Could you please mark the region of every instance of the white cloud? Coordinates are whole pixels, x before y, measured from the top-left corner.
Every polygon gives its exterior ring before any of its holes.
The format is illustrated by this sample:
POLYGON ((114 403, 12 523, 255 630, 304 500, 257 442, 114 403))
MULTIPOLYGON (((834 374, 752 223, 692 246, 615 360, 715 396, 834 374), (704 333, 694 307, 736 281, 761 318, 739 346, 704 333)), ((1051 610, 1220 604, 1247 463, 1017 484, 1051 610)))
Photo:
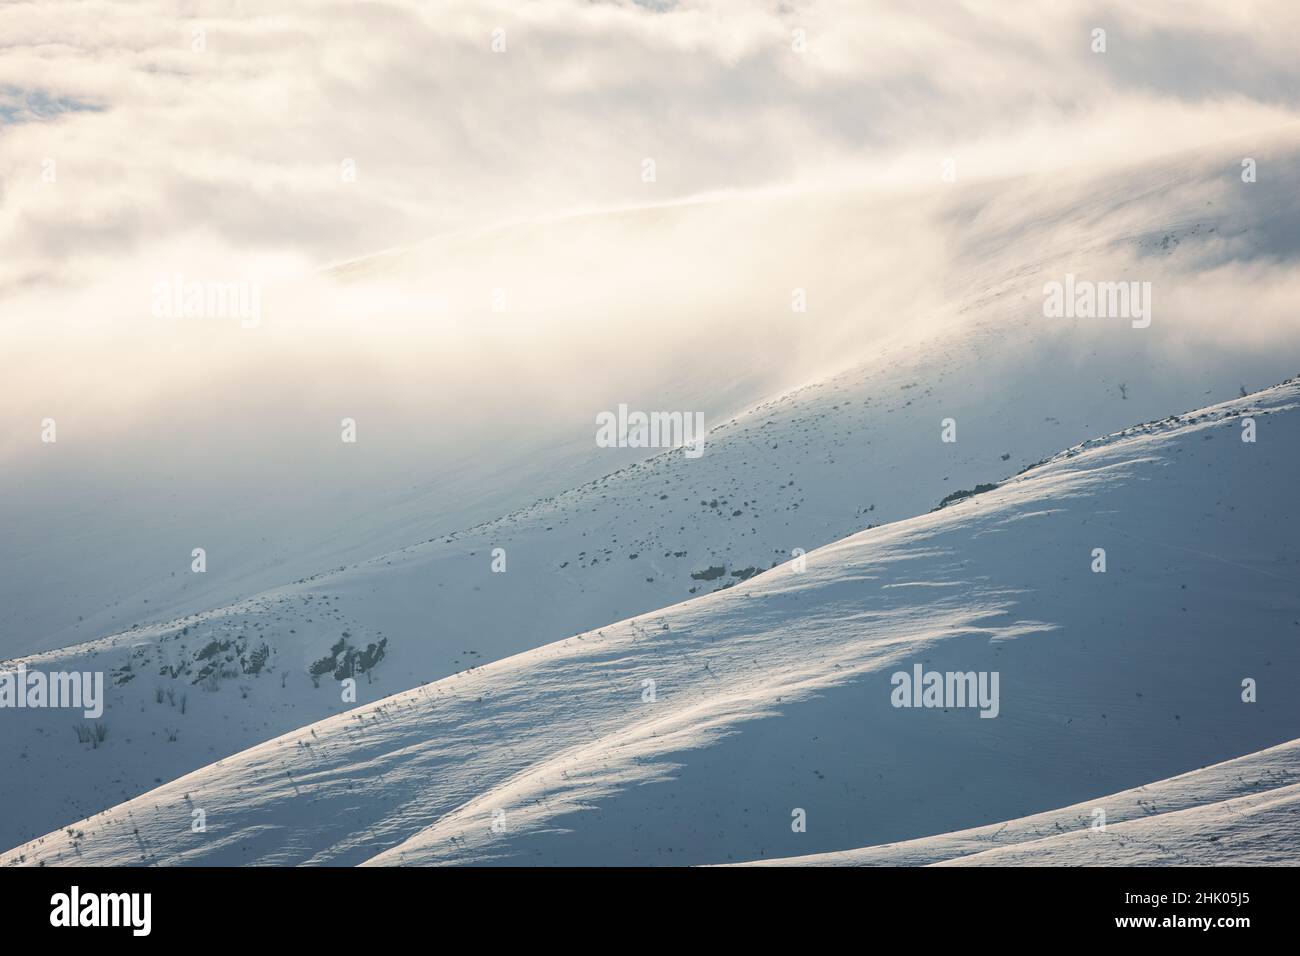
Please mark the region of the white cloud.
POLYGON ((1195 143, 1296 119, 1298 15, 1292 3, 1132 5, 972 3, 916 11, 894 4, 833 0, 803 3, 700 2, 660 9, 551 0, 528 4, 466 1, 436 4, 58 3, 0 9, 0 101, 15 120, 2 130, 0 233, 8 250, 0 284, 70 278, 97 256, 129 256, 137 243, 204 230, 238 247, 287 248, 326 262, 442 232, 572 210, 677 198, 714 190, 822 180, 828 176, 929 175, 937 157, 957 156, 964 175, 1003 175, 1053 162, 1099 161, 1195 143), (1091 26, 1108 28, 1108 53, 1089 51, 1091 26), (639 179, 643 157, 656 160, 658 181, 650 187, 639 179), (58 187, 40 181, 46 159, 57 162, 58 187), (807 52, 790 50, 794 28, 807 30, 807 52), (492 30, 505 29, 506 53, 492 53, 492 30), (340 162, 355 160, 356 182, 341 182, 340 162), (204 30, 204 52, 193 51, 195 29, 204 30))

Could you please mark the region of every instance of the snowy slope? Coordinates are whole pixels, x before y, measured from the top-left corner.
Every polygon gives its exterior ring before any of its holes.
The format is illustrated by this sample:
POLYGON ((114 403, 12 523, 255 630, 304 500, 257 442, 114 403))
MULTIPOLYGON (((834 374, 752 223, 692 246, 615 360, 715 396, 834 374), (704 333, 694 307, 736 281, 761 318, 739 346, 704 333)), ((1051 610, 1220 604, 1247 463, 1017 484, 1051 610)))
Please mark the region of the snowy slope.
MULTIPOLYGON (((334 675, 349 673, 348 654, 383 645, 383 660, 360 677, 357 703, 365 703, 563 638, 735 584, 764 569, 869 527, 923 513, 954 492, 1004 478, 1074 442, 1279 379, 1300 364, 1300 341, 1244 340, 1213 349, 1204 336, 1221 322, 1212 299, 1164 297, 1150 329, 1099 320, 1048 320, 1041 315, 1042 284, 1083 262, 1138 269, 1184 289, 1206 276, 1243 295, 1260 286, 1260 273, 1223 277, 1225 262, 1288 261, 1294 252, 1277 220, 1295 213, 1300 191, 1286 187, 1300 164, 1280 164, 1258 193, 1227 188, 1221 158, 1181 158, 1125 174, 1120 182, 1057 185, 1051 223, 1031 219, 1024 183, 990 184, 946 202, 942 216, 960 221, 961 245, 946 253, 951 266, 944 320, 879 343, 872 358, 714 424, 701 458, 661 453, 502 517, 182 618, 149 618, 100 640, 21 659, 30 668, 109 671, 109 737, 90 751, 73 734, 79 718, 60 711, 9 711, 0 757, 24 770, 0 782, 0 845, 11 845, 124 800, 220 758, 353 706, 342 699, 334 675), (938 441, 943 418, 957 421, 957 443, 938 441), (492 573, 491 550, 506 549, 507 573, 492 573), (307 670, 328 657, 336 662, 314 683, 307 670)), ((386 541, 436 525, 416 496, 380 537, 386 541)), ((345 524, 331 532, 353 554, 372 531, 345 524)), ((574 470, 593 473, 602 453, 624 462, 627 453, 590 447, 574 470)), ((517 474, 493 486, 495 495, 512 496, 517 474)))
POLYGON ((11 851, 8 863, 723 863, 835 851, 949 833, 1075 805, 1300 737, 1300 703, 1291 692, 1300 673, 1300 549, 1294 496, 1281 477, 1294 472, 1300 440, 1300 384, 1293 381, 1251 396, 1086 442, 992 489, 929 514, 859 533, 809 554, 805 572, 785 564, 730 588, 436 681, 277 738, 11 851), (890 675, 917 664, 939 671, 995 671, 1001 676, 999 716, 983 720, 974 710, 893 708, 890 675), (1257 422, 1258 443, 1239 441, 1244 416, 1257 422), (1089 571, 1097 547, 1109 552, 1106 574, 1089 571), (1242 701, 1246 678, 1258 682, 1258 702, 1242 701), (792 812, 806 811, 807 832, 792 832, 792 812), (194 810, 206 813, 207 832, 190 831, 194 810))
MULTIPOLYGON (((0 656, 23 657, 225 605, 303 577, 467 528, 607 474, 641 456, 593 447, 593 415, 624 401, 635 408, 703 411, 711 427, 760 402, 856 369, 877 373, 875 381, 841 381, 842 398, 873 399, 886 414, 895 390, 915 382, 955 412, 980 407, 960 400, 1047 403, 1042 417, 968 433, 1014 464, 1129 421, 1235 395, 1290 375, 1298 346, 1275 328, 1295 294, 1300 164, 1297 132, 1288 129, 1248 144, 1268 173, 1250 185, 1240 182, 1238 146, 1170 158, 1093 178, 1068 176, 941 184, 900 192, 869 183, 814 192, 758 193, 498 228, 379 255, 330 270, 330 286, 280 289, 257 330, 206 326, 199 341, 112 301, 101 323, 126 342, 119 368, 83 333, 66 336, 67 362, 81 353, 147 392, 147 409, 110 409, 85 383, 22 379, 22 349, 0 352, 9 392, 0 407, 0 656), (1044 324, 1041 286, 1069 271, 1096 278, 1151 280, 1157 297, 1153 326, 1139 331, 1114 322, 1044 324), (32 424, 48 414, 60 422, 59 443, 42 445, 32 424), (341 445, 338 421, 347 414, 358 421, 358 444, 341 445), (980 319, 990 322, 979 356, 963 338, 980 319), (192 547, 208 551, 207 573, 188 573, 192 547), (488 309, 490 290, 510 291, 505 313, 488 309), (795 288, 806 292, 807 313, 790 311, 795 288), (1047 415, 1062 423, 1054 435, 1038 435, 1047 415)), ((903 475, 916 464, 877 441, 870 449, 837 450, 838 472, 859 465, 865 501, 897 518, 911 513, 877 471, 887 453, 903 475)), ((797 459, 789 443, 754 467, 821 471, 828 448, 797 459)), ((823 543, 851 527, 837 500, 827 503, 823 543)), ((864 429, 849 416, 832 440, 853 441, 864 429)), ((623 613, 655 606, 649 594, 623 613)))
POLYGON ((1246 756, 1069 807, 975 829, 884 846, 764 861, 760 865, 802 866, 1029 865, 1296 865, 1300 850, 1300 739, 1246 756))

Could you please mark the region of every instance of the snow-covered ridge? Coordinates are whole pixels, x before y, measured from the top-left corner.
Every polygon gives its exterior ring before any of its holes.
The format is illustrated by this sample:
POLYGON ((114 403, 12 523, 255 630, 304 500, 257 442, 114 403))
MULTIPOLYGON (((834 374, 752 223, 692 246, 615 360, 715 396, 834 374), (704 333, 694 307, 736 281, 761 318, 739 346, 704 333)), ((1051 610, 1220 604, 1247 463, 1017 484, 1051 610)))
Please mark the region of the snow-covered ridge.
POLYGON ((1063 454, 989 491, 938 511, 866 531, 809 553, 804 572, 788 562, 735 586, 439 680, 279 737, 8 853, 7 863, 726 863, 866 847, 980 827, 1077 804, 1300 738, 1300 704, 1290 692, 1300 674, 1297 510, 1280 476, 1293 472, 1300 443, 1300 384, 1292 382, 1063 454), (934 670, 1000 674, 1000 714, 984 720, 973 710, 892 707, 890 674, 916 664, 934 670), (1240 441, 1245 417, 1254 421, 1258 441, 1240 441), (1093 573, 1096 548, 1107 550, 1107 572, 1093 573), (191 831, 194 811, 203 810, 207 832, 191 831), (1258 686, 1257 701, 1242 700, 1247 678, 1258 686), (807 818, 805 832, 790 827, 797 810, 807 818))
POLYGON ((759 865, 810 866, 1021 865, 1296 865, 1300 838, 1300 746, 1298 739, 1252 754, 1061 809, 965 831, 875 847, 765 861, 759 865))

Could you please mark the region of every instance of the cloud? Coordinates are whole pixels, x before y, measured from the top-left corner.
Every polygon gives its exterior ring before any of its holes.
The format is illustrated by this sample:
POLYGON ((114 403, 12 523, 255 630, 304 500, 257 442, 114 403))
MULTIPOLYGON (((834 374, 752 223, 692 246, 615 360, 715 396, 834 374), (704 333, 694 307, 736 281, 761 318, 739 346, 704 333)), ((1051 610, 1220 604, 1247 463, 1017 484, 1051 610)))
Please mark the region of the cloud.
POLYGON ((1075 2, 959 4, 917 13, 898 4, 702 2, 657 8, 551 0, 528 4, 461 0, 433 8, 419 3, 286 3, 250 8, 223 3, 59 3, 9 6, 0 11, 0 89, 5 89, 0 237, 13 250, 0 282, 65 277, 69 261, 203 228, 240 247, 292 248, 325 263, 446 231, 573 210, 668 200, 714 191, 823 180, 829 174, 929 177, 944 156, 976 157, 968 172, 1013 173, 1082 148, 1090 159, 1185 145, 1296 119, 1298 16, 1290 3, 1189 3, 1145 9, 1075 2), (1108 29, 1107 52, 1090 51, 1092 27, 1108 29), (656 160, 656 183, 641 181, 644 158, 656 160), (46 160, 56 163, 56 183, 41 180, 46 160), (795 30, 804 31, 806 50, 795 53, 795 30), (354 162, 355 182, 341 174, 345 159, 354 162), (497 30, 505 50, 492 52, 497 30))

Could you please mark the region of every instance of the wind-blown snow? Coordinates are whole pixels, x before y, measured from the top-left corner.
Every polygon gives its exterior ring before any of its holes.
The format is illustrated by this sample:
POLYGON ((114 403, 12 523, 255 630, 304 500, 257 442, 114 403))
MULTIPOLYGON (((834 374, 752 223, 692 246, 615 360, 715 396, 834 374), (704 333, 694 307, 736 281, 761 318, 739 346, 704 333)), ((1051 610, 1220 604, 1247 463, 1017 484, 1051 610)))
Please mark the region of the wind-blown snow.
MULTIPOLYGON (((7 863, 726 863, 829 852, 951 833, 1068 807, 1300 738, 1300 703, 1290 691, 1300 673, 1300 539, 1291 491, 1275 479, 1294 470, 1300 441, 1300 384, 1291 382, 1257 394, 1086 442, 991 490, 931 513, 860 533, 810 553, 806 572, 785 564, 727 589, 439 680, 269 741, 6 854, 7 863), (939 671, 998 671, 1001 713, 983 720, 975 710, 899 709, 890 706, 890 673, 917 664, 939 671), (1107 548, 1108 572, 1091 573, 1092 548, 1107 548), (1258 423, 1258 443, 1239 441, 1244 416, 1258 423), (190 832, 194 809, 206 811, 207 833, 190 832), (1242 701, 1245 678, 1258 682, 1258 703, 1242 701), (807 833, 791 830, 795 809, 807 811, 807 833)), ((1186 856, 1203 819, 1214 829, 1245 806, 1211 787, 1212 809, 1169 821, 1186 856)), ((1115 801, 1113 836, 1130 833, 1123 801, 1115 801)))

